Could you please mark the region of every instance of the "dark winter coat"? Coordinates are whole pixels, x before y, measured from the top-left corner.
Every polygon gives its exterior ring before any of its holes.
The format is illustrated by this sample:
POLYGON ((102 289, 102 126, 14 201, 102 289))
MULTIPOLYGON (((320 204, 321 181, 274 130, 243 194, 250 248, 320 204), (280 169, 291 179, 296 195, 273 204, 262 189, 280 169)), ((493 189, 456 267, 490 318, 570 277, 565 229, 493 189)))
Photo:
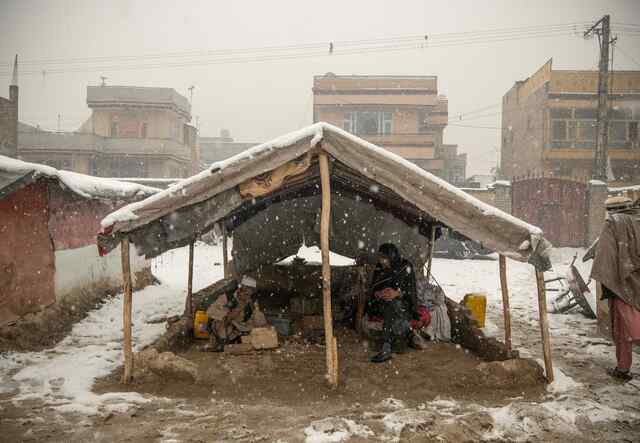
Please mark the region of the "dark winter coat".
POLYGON ((377 298, 374 294, 378 291, 388 288, 394 289, 400 291, 400 298, 410 319, 418 319, 417 304, 416 278, 413 266, 410 262, 400 256, 394 245, 383 245, 380 252, 390 260, 392 266, 388 269, 384 268, 379 264, 376 267, 373 274, 372 283, 368 294, 367 313, 374 316, 380 316, 383 310, 381 303, 385 303, 385 301, 377 298))

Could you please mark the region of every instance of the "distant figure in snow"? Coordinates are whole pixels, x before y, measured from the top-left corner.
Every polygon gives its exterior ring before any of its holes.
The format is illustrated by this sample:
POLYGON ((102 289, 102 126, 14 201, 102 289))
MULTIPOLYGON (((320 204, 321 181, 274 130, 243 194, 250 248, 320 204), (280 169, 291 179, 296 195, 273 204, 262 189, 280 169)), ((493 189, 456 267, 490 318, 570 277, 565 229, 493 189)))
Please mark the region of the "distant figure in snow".
POLYGON ((366 312, 369 317, 383 317, 383 341, 382 350, 370 360, 376 364, 392 359, 392 344, 402 341, 401 345, 405 345, 410 331, 410 321, 419 319, 417 312, 416 285, 416 279, 413 265, 407 260, 402 258, 396 246, 388 242, 380 246, 378 253, 378 263, 375 269, 367 303, 366 312))
POLYGON ((630 369, 632 364, 632 353, 633 343, 640 343, 640 209, 634 206, 631 199, 624 197, 613 197, 606 200, 607 218, 595 248, 595 257, 590 277, 602 284, 602 299, 609 299, 611 330, 616 349, 617 366, 607 371, 612 377, 627 381, 631 379, 630 369))

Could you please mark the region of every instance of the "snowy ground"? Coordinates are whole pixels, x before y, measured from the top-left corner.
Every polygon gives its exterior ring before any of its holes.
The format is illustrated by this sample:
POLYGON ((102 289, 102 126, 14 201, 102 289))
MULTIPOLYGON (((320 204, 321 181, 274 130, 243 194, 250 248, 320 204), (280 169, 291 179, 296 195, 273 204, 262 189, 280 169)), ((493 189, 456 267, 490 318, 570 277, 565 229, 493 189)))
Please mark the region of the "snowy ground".
MULTIPOLYGON (((554 439, 569 435, 591 441, 640 435, 640 384, 636 381, 624 385, 613 382, 604 374, 605 368, 614 364, 614 348, 605 340, 597 337, 595 321, 586 319, 579 314, 561 315, 549 314, 556 382, 547 388, 547 397, 538 403, 514 400, 505 406, 496 408, 452 399, 440 399, 409 408, 400 400, 391 399, 374 410, 352 410, 343 415, 298 417, 289 435, 290 441, 327 442, 354 438, 362 440, 397 440, 403 429, 418 429, 426 423, 439 423, 429 429, 446 434, 449 424, 469 431, 474 439, 523 440, 554 439)), ((60 422, 90 426, 92 418, 118 414, 151 402, 161 405, 168 404, 169 400, 128 392, 97 395, 90 390, 95 379, 108 374, 121 363, 121 330, 122 296, 109 301, 74 327, 70 335, 53 349, 34 353, 13 353, 0 357, 0 417, 18 411, 29 411, 18 417, 0 419, 0 424, 38 423, 45 411, 60 422)), ((135 347, 139 348, 154 341, 164 330, 163 324, 146 322, 182 311, 185 296, 187 257, 185 248, 165 254, 153 262, 153 271, 163 284, 134 293, 133 331, 135 347)), ((451 298, 460 299, 468 292, 484 292, 488 297, 486 333, 502 337, 502 308, 496 260, 457 260, 435 259, 433 273, 451 298)), ((511 295, 514 346, 523 356, 541 358, 534 271, 529 265, 508 261, 508 278, 511 295)), ((196 290, 220 278, 222 274, 220 248, 199 244, 195 253, 194 285, 196 290)), ((554 252, 553 261, 558 272, 564 272, 576 250, 561 249, 554 252)), ((319 261, 319 251, 313 247, 303 254, 310 261, 319 261)), ((172 430, 157 439, 180 439, 180 433, 172 430)), ((201 417, 202 413, 179 410, 186 416, 201 417)), ((579 262, 582 275, 588 279, 588 267, 579 262)), ((339 257, 331 257, 335 264, 349 263, 339 257)), ((24 427, 26 438, 30 427, 24 427)), ((636 353, 636 368, 640 358, 636 353)))

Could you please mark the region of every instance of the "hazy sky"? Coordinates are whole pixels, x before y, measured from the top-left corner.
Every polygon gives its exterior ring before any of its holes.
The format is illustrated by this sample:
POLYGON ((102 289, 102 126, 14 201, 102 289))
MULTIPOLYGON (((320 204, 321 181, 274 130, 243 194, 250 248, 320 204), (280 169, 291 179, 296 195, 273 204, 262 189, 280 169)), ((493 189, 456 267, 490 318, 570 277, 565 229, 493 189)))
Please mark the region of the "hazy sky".
MULTIPOLYGON (((57 1, 0 0, 0 70, 3 74, 17 52, 22 60, 62 59, 241 48, 365 39, 397 36, 464 32, 490 29, 594 21, 607 12, 614 22, 640 24, 640 0, 589 0, 485 1, 477 0, 423 1, 333 0, 313 1, 147 1, 99 0, 57 1)), ((101 75, 108 76, 107 84, 172 87, 188 97, 187 87, 194 85, 193 116, 199 116, 201 135, 218 135, 220 128, 228 128, 237 141, 264 141, 312 122, 312 76, 330 71, 339 74, 438 75, 439 92, 448 96, 450 116, 501 103, 502 96, 517 80, 526 78, 553 56, 555 69, 594 69, 597 65, 596 42, 581 38, 582 27, 573 35, 406 51, 252 63, 146 69, 28 75, 20 76, 20 120, 55 130, 59 113, 63 130, 76 130, 89 115, 86 100, 86 86, 99 84, 101 75)), ((468 175, 485 172, 496 163, 500 130, 449 125, 445 132, 445 143, 457 143, 469 156, 468 175)), ((619 38, 619 45, 628 56, 616 51, 615 69, 640 69, 640 34, 619 38)), ((457 124, 500 127, 499 106, 480 114, 495 114, 457 124)), ((0 74, 0 95, 7 96, 10 77, 0 74)))

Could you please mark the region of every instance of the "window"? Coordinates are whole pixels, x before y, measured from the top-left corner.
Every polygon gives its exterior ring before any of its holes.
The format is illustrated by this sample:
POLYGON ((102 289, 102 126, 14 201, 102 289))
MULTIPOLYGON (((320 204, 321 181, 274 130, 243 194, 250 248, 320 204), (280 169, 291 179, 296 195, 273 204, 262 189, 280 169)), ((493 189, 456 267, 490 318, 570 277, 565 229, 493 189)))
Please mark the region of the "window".
POLYGON ((383 112, 382 115, 382 133, 386 135, 391 134, 392 132, 392 113, 390 112, 383 112))
POLYGON ((355 112, 348 112, 344 114, 343 125, 345 131, 352 133, 356 133, 355 126, 355 112))
POLYGON ((144 121, 141 125, 140 132, 140 137, 143 138, 147 138, 148 124, 145 122, 144 121))
POLYGON ((629 132, 628 130, 629 140, 632 142, 637 142, 638 140, 638 122, 633 121, 635 122, 629 122, 629 132))
POLYGON ((111 123, 110 130, 110 137, 118 137, 118 124, 116 121, 112 121, 111 123))
POLYGON ((567 139, 567 120, 552 120, 552 140, 563 141, 567 139))
POLYGON ((344 129, 349 132, 359 135, 387 135, 392 133, 392 112, 374 111, 355 111, 345 113, 343 120, 344 129))
POLYGON ((609 127, 609 139, 612 141, 620 141, 624 142, 627 138, 627 122, 623 121, 615 120, 610 122, 609 127))
POLYGON ((595 141, 596 137, 596 132, 597 124, 595 120, 579 120, 577 127, 578 128, 577 139, 580 141, 595 141))

